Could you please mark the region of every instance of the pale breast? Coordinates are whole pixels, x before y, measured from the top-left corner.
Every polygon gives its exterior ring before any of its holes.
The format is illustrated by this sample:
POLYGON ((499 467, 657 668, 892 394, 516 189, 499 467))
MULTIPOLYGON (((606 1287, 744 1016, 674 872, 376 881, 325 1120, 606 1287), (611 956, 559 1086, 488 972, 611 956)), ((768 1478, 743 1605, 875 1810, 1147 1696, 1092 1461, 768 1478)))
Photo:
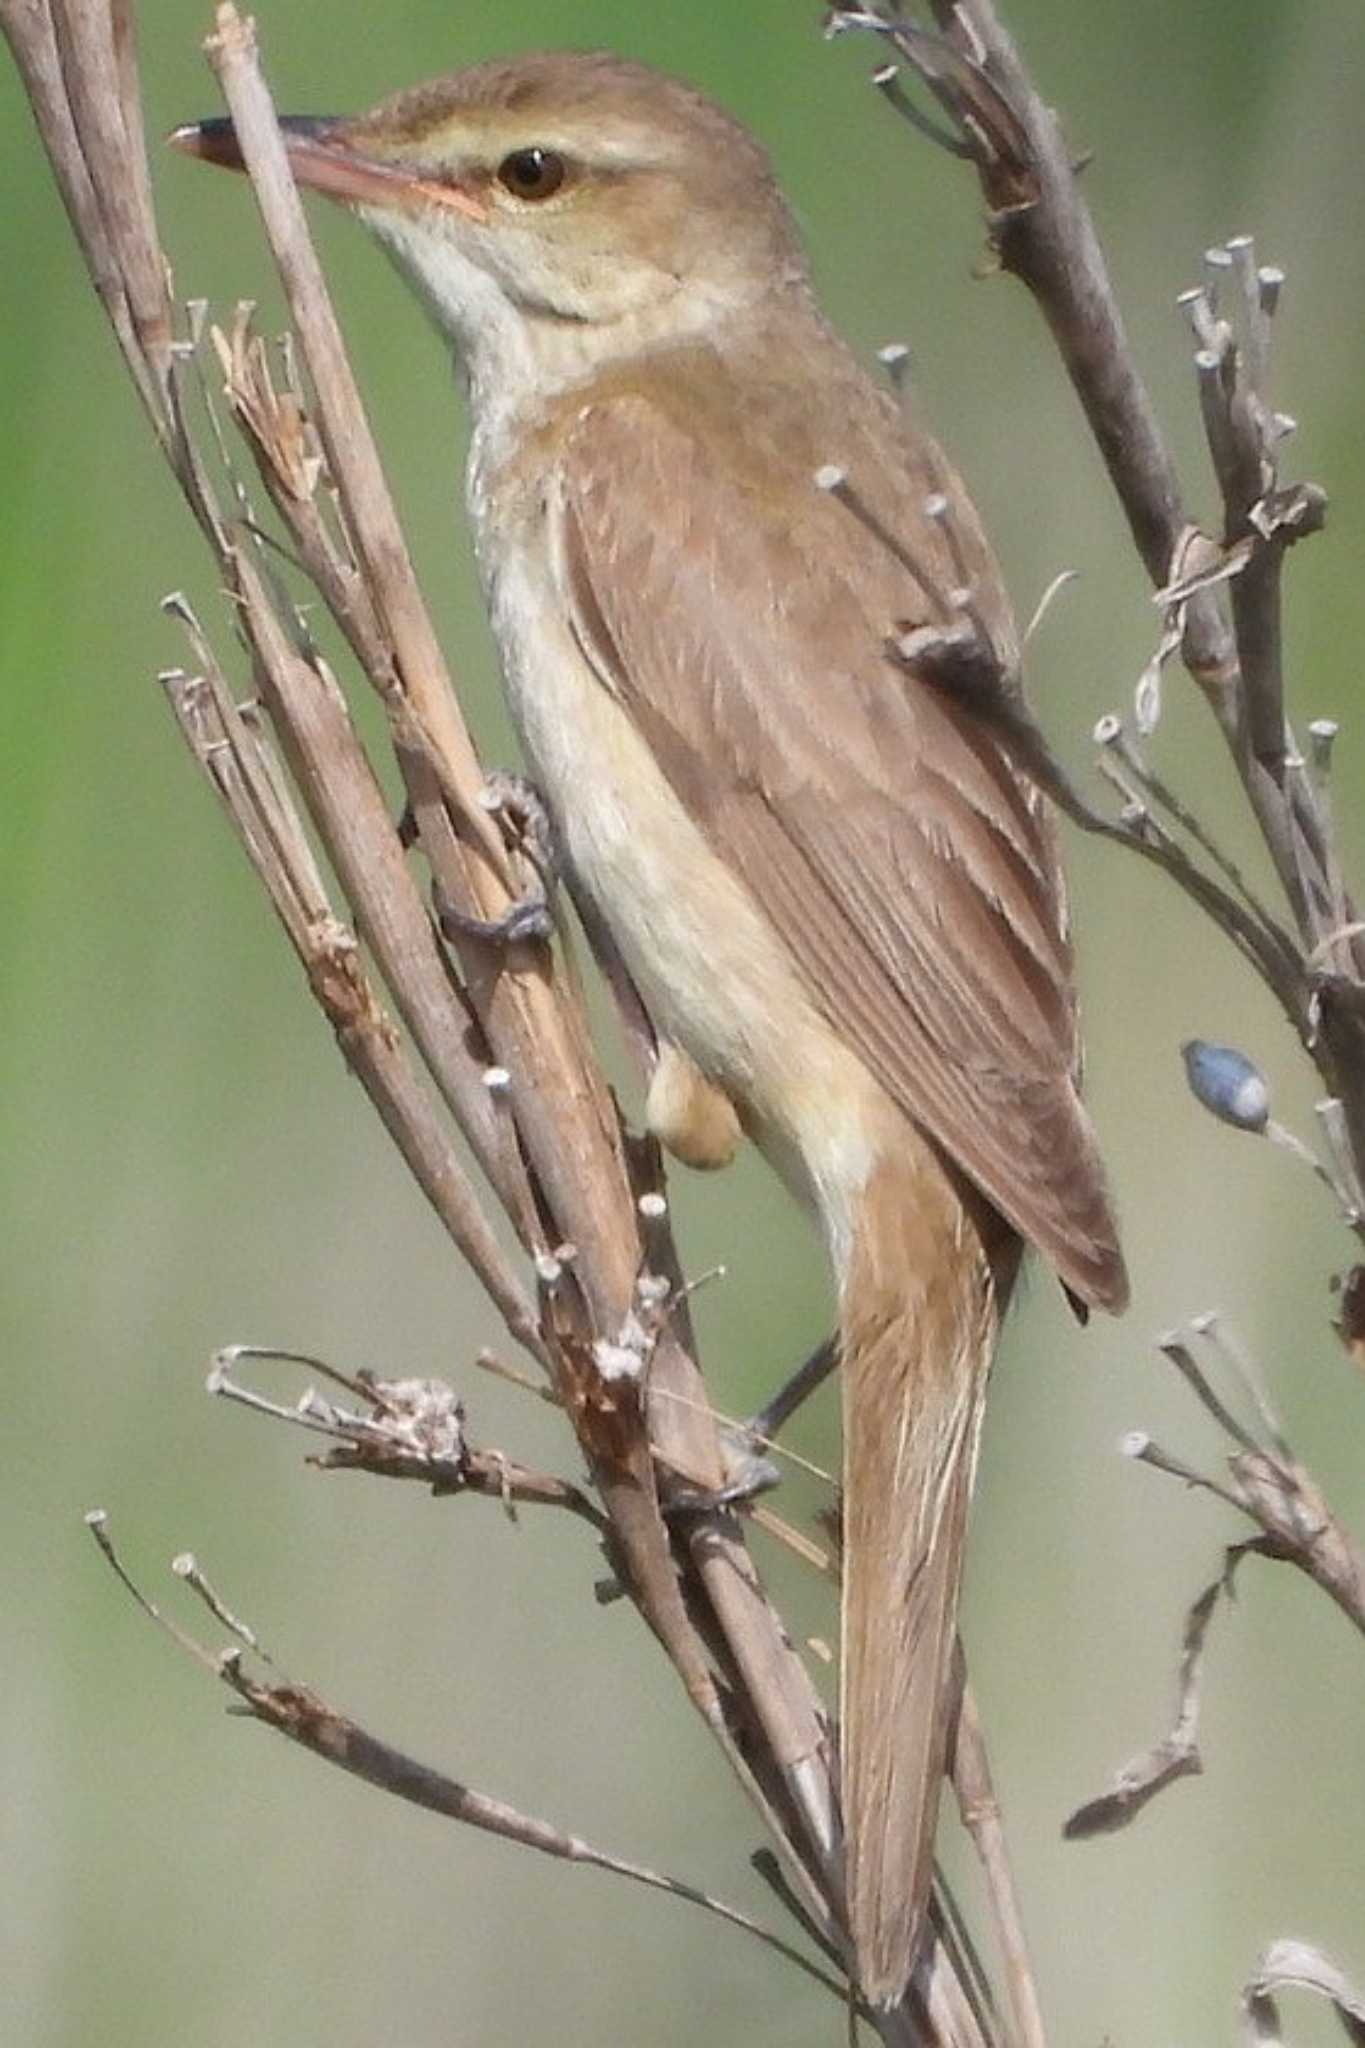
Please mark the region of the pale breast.
POLYGON ((846 1202, 866 1177, 890 1104, 861 1065, 811 1006, 785 949, 742 881, 717 857, 675 795, 629 717, 591 668, 565 622, 547 558, 535 543, 490 546, 485 532, 481 549, 494 631, 500 646, 512 709, 532 773, 549 805, 572 870, 609 925, 661 1033, 685 1047, 702 1071, 736 1100, 756 1138, 797 1192, 816 1203, 833 1238, 842 1238, 846 1202))

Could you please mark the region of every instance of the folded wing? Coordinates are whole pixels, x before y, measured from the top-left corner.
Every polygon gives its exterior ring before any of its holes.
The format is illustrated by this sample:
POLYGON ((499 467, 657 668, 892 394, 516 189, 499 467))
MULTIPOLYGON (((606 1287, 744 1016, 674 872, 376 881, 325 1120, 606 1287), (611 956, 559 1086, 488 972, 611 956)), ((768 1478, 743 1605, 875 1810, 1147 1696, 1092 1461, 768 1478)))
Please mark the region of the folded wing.
MULTIPOLYGON (((770 416, 751 417, 756 464, 696 428, 719 366, 699 369, 692 415, 676 400, 687 379, 673 376, 667 403, 644 386, 586 405, 556 449, 547 500, 563 597, 584 654, 641 731, 678 796, 767 910, 813 998, 906 1112, 1087 1303, 1121 1307, 1127 1286, 1093 1136, 1077 1092, 1078 1044, 1063 891, 1051 830, 1038 796, 971 711, 887 659, 888 634, 934 616, 921 582, 812 482, 816 466, 835 458, 890 531, 914 535, 927 580, 950 588, 961 572, 922 507, 927 489, 958 488, 934 451, 899 434, 870 387, 853 381, 837 409, 846 446, 821 448, 799 410, 774 393, 770 416)), ((1010 659, 1008 610, 965 496, 955 522, 977 597, 1010 659)))

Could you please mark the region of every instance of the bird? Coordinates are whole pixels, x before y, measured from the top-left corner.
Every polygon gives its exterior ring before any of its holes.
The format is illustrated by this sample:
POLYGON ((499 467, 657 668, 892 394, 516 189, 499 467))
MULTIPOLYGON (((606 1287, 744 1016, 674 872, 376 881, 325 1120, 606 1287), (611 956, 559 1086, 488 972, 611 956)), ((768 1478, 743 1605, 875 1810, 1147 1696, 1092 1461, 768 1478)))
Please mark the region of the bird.
MULTIPOLYGON (((751 1139, 822 1231, 837 1285, 843 1428, 839 1773, 846 1926, 858 1992, 878 2008, 904 1996, 925 1925, 939 1796, 951 1732, 957 1604, 987 1377, 1026 1245, 1050 1263, 1078 1310, 1122 1310, 1129 1286, 1096 1137, 1082 1100, 1072 941, 1054 823, 999 721, 941 657, 968 632, 977 666, 1016 693, 1021 653, 1002 579, 965 486, 916 413, 867 370, 821 312, 802 241, 764 149, 746 127, 691 85, 609 52, 539 51, 476 64, 390 96, 359 117, 287 117, 281 124, 296 180, 345 205, 381 243, 450 344, 472 417, 465 495, 482 585, 520 741, 573 883, 610 934, 651 1015, 660 1048, 644 1111, 657 1138, 691 1167, 722 1167, 751 1139)), ((182 127, 171 139, 201 159, 241 167, 229 121, 182 127)))

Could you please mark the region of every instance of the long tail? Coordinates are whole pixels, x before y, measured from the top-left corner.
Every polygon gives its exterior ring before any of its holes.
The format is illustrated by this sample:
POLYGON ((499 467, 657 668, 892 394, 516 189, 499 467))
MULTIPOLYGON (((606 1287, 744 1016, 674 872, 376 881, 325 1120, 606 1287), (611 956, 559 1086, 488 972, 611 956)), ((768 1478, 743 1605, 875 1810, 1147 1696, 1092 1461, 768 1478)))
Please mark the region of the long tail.
POLYGON ((1004 1303, 1018 1263, 1018 1241, 970 1209, 935 1157, 909 1133, 905 1155, 881 1161, 859 1198, 843 1283, 841 1339, 844 1431, 844 1545, 841 1672, 842 1784, 849 1916, 862 1993, 876 2006, 895 2004, 910 1980, 931 1886, 934 1838, 947 1738, 948 1696, 960 1577, 986 1384, 1004 1303))

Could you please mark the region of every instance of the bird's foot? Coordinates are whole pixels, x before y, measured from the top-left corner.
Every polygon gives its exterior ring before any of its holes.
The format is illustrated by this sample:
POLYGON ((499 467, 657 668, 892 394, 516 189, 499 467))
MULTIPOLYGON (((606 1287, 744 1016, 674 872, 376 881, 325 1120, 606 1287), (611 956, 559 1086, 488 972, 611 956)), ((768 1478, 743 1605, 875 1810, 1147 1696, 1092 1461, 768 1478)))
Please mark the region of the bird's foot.
POLYGON ((496 919, 484 919, 458 909, 443 892, 438 892, 435 901, 437 921, 443 936, 452 941, 471 939, 497 945, 508 946, 527 941, 548 941, 554 934, 555 926, 553 913, 546 895, 537 888, 517 900, 496 919))
POLYGON ((694 1514, 747 1503, 781 1483, 781 1468, 767 1453, 783 1425, 839 1363, 837 1338, 827 1338, 782 1385, 770 1400, 745 1422, 724 1427, 719 1433, 728 1477, 720 1487, 712 1489, 682 1487, 669 1498, 666 1511, 669 1515, 694 1514))
POLYGON ((496 919, 483 919, 457 908, 443 893, 436 902, 437 919, 444 936, 452 940, 471 939, 504 946, 529 941, 548 941, 554 934, 553 889, 560 873, 561 859, 549 813, 540 792, 527 777, 499 771, 489 776, 480 792, 480 805, 497 818, 508 848, 523 857, 535 873, 538 882, 496 919))
POLYGON ((722 1441, 729 1478, 720 1486, 712 1488, 678 1485, 661 1504, 665 1518, 672 1521, 748 1504, 760 1495, 777 1487, 781 1481, 781 1473, 775 1462, 760 1453, 746 1438, 742 1427, 722 1431, 722 1441))

